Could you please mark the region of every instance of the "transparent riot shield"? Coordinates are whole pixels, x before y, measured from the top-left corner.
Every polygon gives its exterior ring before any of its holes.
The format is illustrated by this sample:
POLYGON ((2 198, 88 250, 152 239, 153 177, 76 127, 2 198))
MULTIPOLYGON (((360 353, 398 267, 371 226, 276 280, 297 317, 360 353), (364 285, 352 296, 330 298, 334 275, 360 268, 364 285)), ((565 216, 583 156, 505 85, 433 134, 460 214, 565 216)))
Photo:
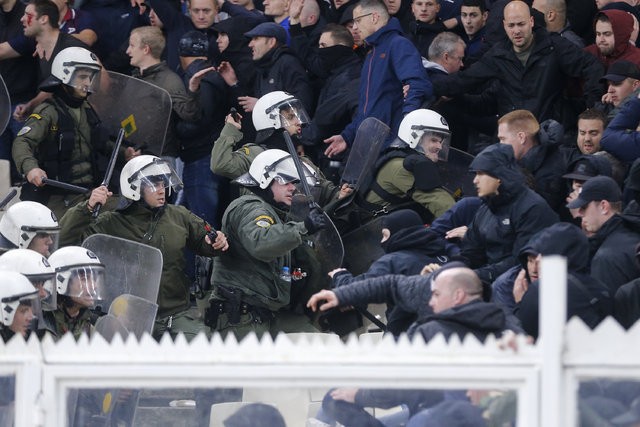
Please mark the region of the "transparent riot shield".
POLYGON ((377 119, 372 117, 368 117, 360 124, 345 167, 342 177, 342 182, 351 185, 354 189, 354 194, 366 180, 367 176, 373 173, 373 167, 380 153, 380 148, 389 135, 390 129, 387 125, 377 119))
POLYGON ((9 94, 6 86, 4 81, 0 75, 0 134, 4 132, 9 122, 12 113, 11 108, 11 102, 9 94))
POLYGON ((140 339, 144 333, 151 334, 154 324, 158 308, 157 304, 137 296, 128 294, 124 294, 115 298, 109 309, 109 315, 113 316, 118 319, 123 326, 131 333, 140 339))
POLYGON ((122 339, 126 339, 129 333, 127 329, 117 317, 110 314, 99 317, 95 324, 95 331, 101 335, 107 342, 111 342, 115 335, 120 334, 122 339))
MULTIPOLYGON (((341 266, 344 256, 344 249, 342 240, 339 233, 330 217, 323 211, 327 226, 308 237, 316 256, 322 267, 322 275, 330 271, 341 266)), ((302 194, 296 194, 293 198, 289 216, 293 221, 303 221, 310 209, 309 197, 302 194)))
POLYGON ((384 251, 380 245, 382 226, 382 220, 383 216, 378 216, 369 222, 344 235, 343 238, 345 254, 345 267, 355 276, 366 272, 374 261, 384 255, 384 251))
POLYGON ((166 90, 142 80, 110 71, 99 73, 99 80, 96 92, 90 95, 89 100, 103 124, 115 138, 120 128, 125 129, 125 139, 137 147, 142 148, 144 153, 161 156, 172 107, 170 95, 166 90))
POLYGON ((476 190, 473 181, 474 176, 469 171, 469 167, 475 156, 452 147, 449 147, 448 159, 445 163, 441 161, 437 162, 438 169, 443 183, 443 187, 451 193, 456 200, 470 196, 476 196, 476 190))
POLYGON ((158 294, 163 263, 162 254, 157 248, 117 237, 101 234, 96 234, 89 237, 83 242, 82 246, 93 251, 105 266, 105 288, 103 292, 103 299, 99 304, 102 311, 105 313, 119 295, 128 294, 139 297, 151 302, 156 302, 158 294))

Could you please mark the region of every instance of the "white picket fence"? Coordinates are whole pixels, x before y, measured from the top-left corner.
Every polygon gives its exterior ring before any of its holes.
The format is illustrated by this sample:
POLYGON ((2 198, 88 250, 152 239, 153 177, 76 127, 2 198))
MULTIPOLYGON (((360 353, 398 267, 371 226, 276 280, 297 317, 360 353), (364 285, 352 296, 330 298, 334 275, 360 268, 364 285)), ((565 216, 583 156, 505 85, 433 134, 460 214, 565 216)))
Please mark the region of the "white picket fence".
POLYGON ((44 342, 13 340, 0 348, 0 376, 16 375, 16 427, 46 426, 57 427, 66 425, 66 398, 68 390, 76 388, 186 388, 241 387, 245 389, 322 390, 338 385, 375 388, 450 389, 513 389, 518 393, 517 426, 522 427, 577 426, 577 392, 580 381, 596 377, 640 379, 640 325, 625 332, 610 318, 592 332, 576 319, 565 325, 566 277, 563 260, 557 256, 543 259, 541 295, 542 301, 541 338, 536 345, 527 345, 524 339, 519 339, 517 352, 511 349, 500 349, 495 339, 489 339, 483 345, 470 335, 462 341, 454 339, 447 343, 440 337, 427 344, 403 339, 396 343, 391 339, 359 339, 355 336, 343 343, 322 335, 289 337, 281 335, 275 341, 251 336, 239 343, 232 337, 223 342, 218 335, 209 342, 203 335, 188 343, 181 336, 174 342, 167 338, 158 343, 146 335, 139 343, 133 336, 125 342, 117 338, 109 345, 99 336, 75 342, 69 335, 57 342, 45 338, 44 342))

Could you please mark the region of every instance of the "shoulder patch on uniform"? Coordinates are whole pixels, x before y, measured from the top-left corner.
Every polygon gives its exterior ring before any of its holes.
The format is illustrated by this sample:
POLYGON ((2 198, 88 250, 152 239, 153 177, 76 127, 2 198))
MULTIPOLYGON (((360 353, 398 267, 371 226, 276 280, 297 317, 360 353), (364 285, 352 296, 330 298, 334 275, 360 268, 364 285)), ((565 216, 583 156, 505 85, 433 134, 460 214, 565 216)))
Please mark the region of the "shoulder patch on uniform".
POLYGON ((31 131, 31 127, 29 126, 23 126, 17 134, 17 136, 21 136, 26 134, 31 131))
POLYGON ((239 151, 242 151, 245 155, 249 155, 250 153, 250 151, 248 147, 244 146, 240 148, 239 151))
POLYGON ((30 118, 32 117, 38 120, 41 120, 42 118, 42 116, 36 113, 32 113, 29 117, 30 118))
POLYGON ((261 215, 256 218, 255 219, 255 224, 259 227, 263 228, 267 228, 274 224, 275 222, 273 218, 267 215, 261 215))

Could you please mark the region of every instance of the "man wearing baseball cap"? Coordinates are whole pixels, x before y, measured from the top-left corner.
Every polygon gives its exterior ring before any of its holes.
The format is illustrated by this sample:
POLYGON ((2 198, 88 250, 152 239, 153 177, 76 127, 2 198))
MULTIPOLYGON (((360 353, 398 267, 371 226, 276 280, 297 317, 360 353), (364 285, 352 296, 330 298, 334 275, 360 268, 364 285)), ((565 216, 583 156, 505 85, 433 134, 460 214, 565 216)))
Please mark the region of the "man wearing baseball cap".
POLYGON ((253 88, 246 87, 241 80, 242 76, 237 76, 231 64, 223 61, 218 69, 220 74, 232 89, 232 97, 237 98, 239 106, 246 112, 252 112, 258 98, 273 91, 283 91, 291 94, 297 99, 301 101, 307 111, 313 111, 314 103, 313 91, 308 79, 306 70, 294 52, 286 46, 287 32, 281 25, 273 22, 266 22, 258 25, 250 31, 245 33, 245 36, 251 38, 249 44, 252 54, 252 59, 256 69, 256 76, 253 88))
POLYGON ((619 186, 612 178, 605 176, 596 176, 585 181, 577 198, 566 206, 570 209, 578 209, 578 217, 582 218, 582 227, 589 237, 591 249, 591 276, 606 283, 612 296, 620 286, 640 276, 640 269, 635 261, 635 248, 640 239, 640 220, 630 216, 621 214, 622 208, 622 194, 619 186))
POLYGON ((607 83, 608 87, 607 93, 602 96, 602 103, 609 107, 608 116, 610 120, 617 112, 619 108, 626 100, 631 99, 631 95, 640 87, 640 68, 635 64, 626 60, 618 60, 608 67, 607 73, 599 81, 607 83))

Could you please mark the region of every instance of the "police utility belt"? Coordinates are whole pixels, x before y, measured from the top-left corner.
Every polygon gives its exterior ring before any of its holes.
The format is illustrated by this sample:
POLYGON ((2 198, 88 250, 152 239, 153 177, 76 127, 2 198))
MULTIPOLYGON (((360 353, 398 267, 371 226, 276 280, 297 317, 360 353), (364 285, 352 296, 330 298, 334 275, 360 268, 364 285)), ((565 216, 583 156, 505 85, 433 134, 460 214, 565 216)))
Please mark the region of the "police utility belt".
POLYGON ((230 324, 239 324, 242 315, 251 314, 254 322, 260 324, 271 321, 275 318, 275 314, 271 311, 265 308, 255 306, 242 301, 243 294, 241 290, 236 288, 229 288, 222 286, 217 286, 217 291, 221 297, 225 298, 225 300, 212 300, 208 309, 205 310, 205 324, 211 328, 215 328, 217 324, 218 319, 221 314, 226 314, 230 324))

